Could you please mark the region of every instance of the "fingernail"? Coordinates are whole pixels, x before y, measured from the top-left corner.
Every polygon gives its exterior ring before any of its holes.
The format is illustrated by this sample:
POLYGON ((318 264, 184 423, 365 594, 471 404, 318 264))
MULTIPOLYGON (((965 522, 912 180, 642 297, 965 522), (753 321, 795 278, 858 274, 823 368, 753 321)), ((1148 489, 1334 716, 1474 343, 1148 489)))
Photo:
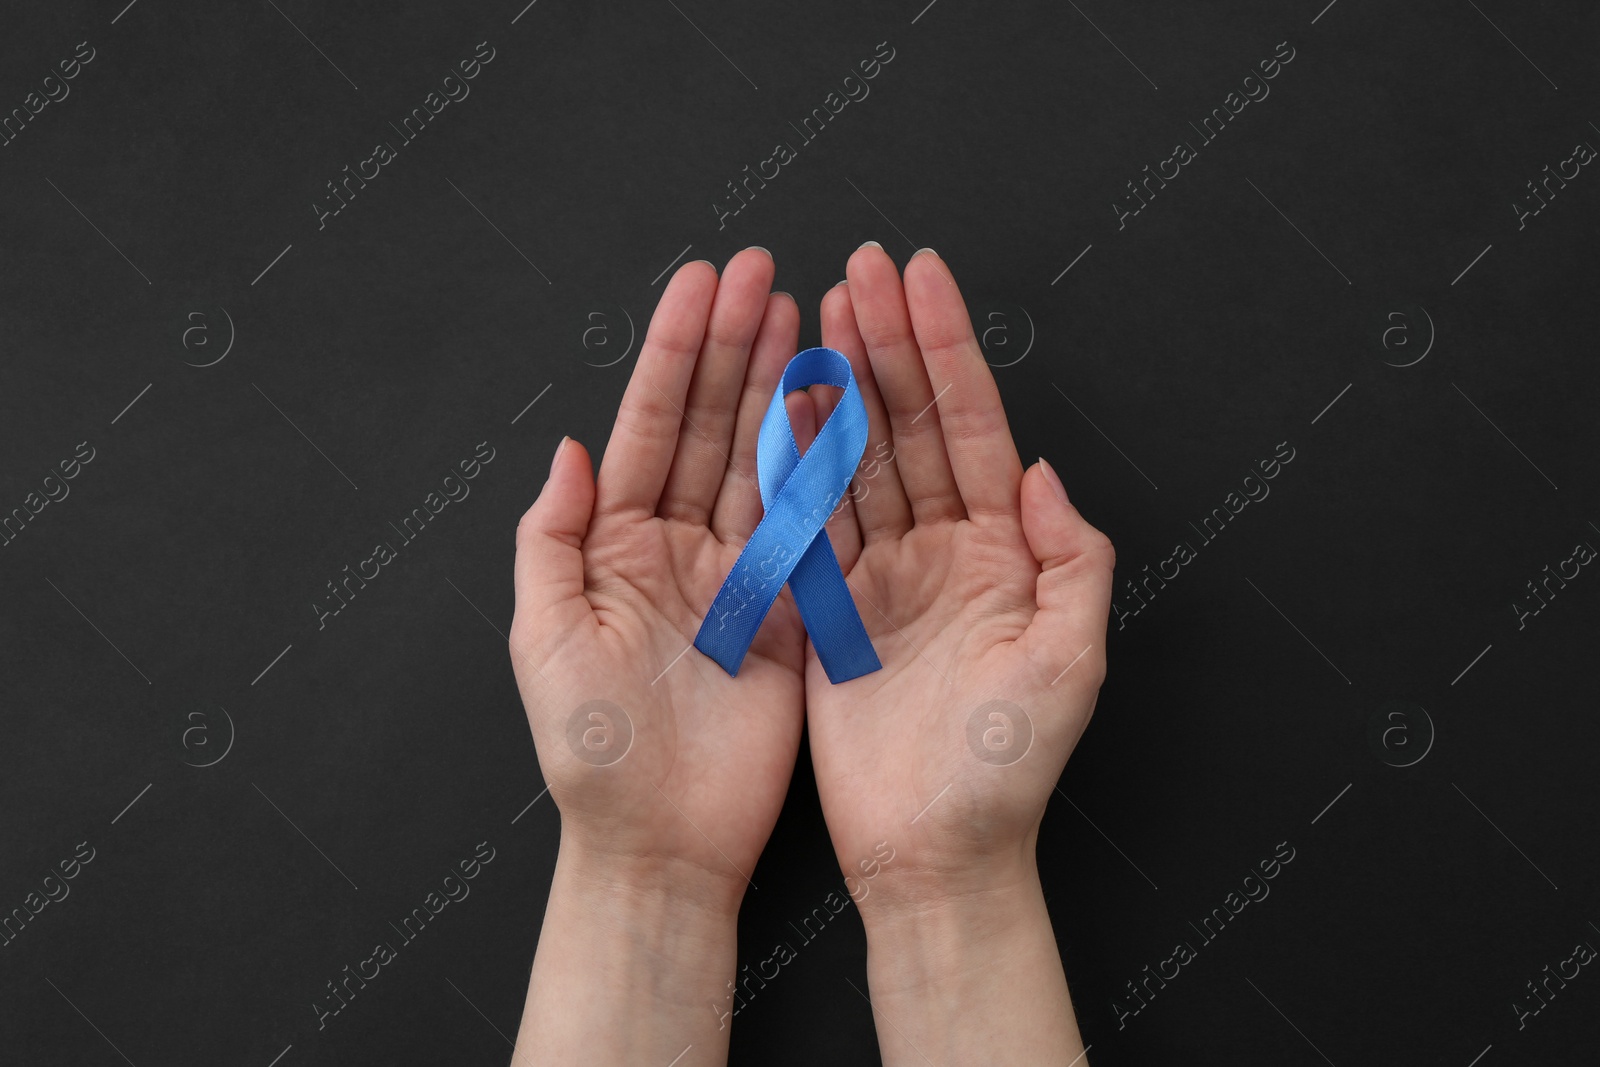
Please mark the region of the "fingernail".
POLYGON ((767 255, 769 259, 773 258, 772 253, 764 247, 756 245, 751 245, 745 250, 757 250, 767 255))
POLYGON ((553 457, 551 463, 551 474, 553 474, 560 457, 571 437, 563 436, 553 457))
POLYGON ((836 283, 835 287, 848 285, 848 280, 844 279, 836 283))
POLYGON ((1069 503, 1065 487, 1051 465, 1043 457, 1039 457, 1039 463, 1042 471, 1055 494, 1062 503, 1069 503))
POLYGON ((858 246, 857 251, 868 247, 872 247, 882 249, 882 246, 877 241, 869 240, 858 246))
POLYGON ((716 267, 710 260, 701 259, 691 262, 696 263, 703 263, 712 268, 715 273, 716 267))
POLYGON ((930 255, 937 258, 937 253, 930 247, 924 247, 919 249, 914 253, 912 258, 924 255, 930 255))
POLYGON ((793 302, 797 302, 793 296, 786 291, 774 291, 773 295, 788 297, 793 302))

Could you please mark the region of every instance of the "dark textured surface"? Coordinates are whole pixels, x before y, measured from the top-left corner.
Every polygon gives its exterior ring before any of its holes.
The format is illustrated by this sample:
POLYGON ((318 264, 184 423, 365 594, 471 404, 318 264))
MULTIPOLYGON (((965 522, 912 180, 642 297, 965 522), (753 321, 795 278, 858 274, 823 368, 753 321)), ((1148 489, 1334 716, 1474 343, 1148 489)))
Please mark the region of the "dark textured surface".
MULTIPOLYGON (((705 5, 180 3, 111 0, 9 10, 0 40, 0 109, 19 108, 0 147, 0 513, 23 508, 0 546, 0 909, 60 894, 0 946, 0 1061, 27 1064, 507 1063, 558 837, 507 661, 512 534, 564 432, 600 449, 669 264, 763 244, 806 313, 801 345, 816 343, 815 304, 860 241, 938 248, 962 283, 1026 459, 1045 454, 1120 553, 1109 684, 1044 823, 1039 858, 1092 1063, 1576 1064, 1592 1060, 1600 987, 1574 946, 1599 943, 1594 662, 1600 582, 1574 546, 1600 546, 1594 353, 1600 179, 1573 146, 1599 146, 1593 6, 1543 2, 1080 4, 705 5), (494 859, 350 1006, 319 1030, 313 1003, 483 841, 494 859), (482 443, 493 460, 346 608, 320 621, 313 604, 482 443), (410 144, 392 129, 480 45, 494 56, 410 144), (1294 859, 1209 943, 1196 927, 1281 846, 1294 859), (809 144, 791 128, 876 53, 893 56, 809 144), (1128 184, 1182 141, 1196 154, 1135 216, 1128 184), (795 156, 739 213, 727 187, 783 140, 795 156), (395 154, 338 214, 326 186, 382 142, 395 154), (1194 954, 1143 1008, 1127 989, 1183 942, 1194 954), (1520 220, 1545 165, 1579 173, 1520 220), (1249 491, 1258 495, 1210 542, 1194 526, 1249 491), (1194 123, 1256 93, 1208 144, 1194 123), (59 62, 93 52, 70 81, 43 81, 59 62), (1293 451, 1270 482, 1247 481, 1259 462, 1293 451), (1244 81, 1278 53, 1273 79, 1244 81)), ((735 1022, 734 1063, 876 1063, 859 918, 847 910, 735 1022)), ((742 915, 741 961, 755 961, 840 883, 805 760, 742 915)))

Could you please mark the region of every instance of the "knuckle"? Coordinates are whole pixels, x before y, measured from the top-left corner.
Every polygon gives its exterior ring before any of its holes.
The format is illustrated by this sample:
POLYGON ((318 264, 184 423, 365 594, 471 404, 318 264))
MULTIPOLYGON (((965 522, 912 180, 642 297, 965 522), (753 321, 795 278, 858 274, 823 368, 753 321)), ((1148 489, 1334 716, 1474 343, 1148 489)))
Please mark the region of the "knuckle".
POLYGON ((969 349, 977 347, 969 324, 962 321, 924 323, 919 334, 919 343, 925 354, 934 357, 947 359, 970 356, 969 349))
POLYGON ((1083 519, 1081 513, 1076 514, 1082 525, 1081 546, 1080 555, 1089 557, 1102 564, 1108 570, 1114 569, 1116 560, 1116 552, 1113 542, 1103 531, 1083 519))
POLYGON ((1090 544, 1090 551, 1101 558, 1107 570, 1114 570, 1116 561, 1116 553, 1115 546, 1107 535, 1097 529, 1091 528, 1092 532, 1090 544))
POLYGON ((678 438, 680 417, 678 411, 660 398, 646 397, 633 404, 626 404, 619 409, 613 434, 621 432, 651 443, 661 443, 678 438))
POLYGON ((714 318, 707 327, 706 338, 708 346, 742 350, 748 348, 753 340, 753 335, 747 334, 745 324, 725 319, 721 320, 714 318))
POLYGON ((953 405, 940 413, 940 425, 946 438, 960 442, 983 440, 1005 430, 1006 424, 1003 413, 991 408, 964 408, 953 405))
POLYGON ((519 550, 534 539, 538 533, 537 518, 536 514, 537 504, 531 506, 523 513, 518 522, 515 533, 515 544, 519 550))
POLYGON ((901 325, 887 318, 877 317, 867 317, 864 321, 858 320, 858 328, 869 351, 882 351, 905 343, 910 339, 901 325))

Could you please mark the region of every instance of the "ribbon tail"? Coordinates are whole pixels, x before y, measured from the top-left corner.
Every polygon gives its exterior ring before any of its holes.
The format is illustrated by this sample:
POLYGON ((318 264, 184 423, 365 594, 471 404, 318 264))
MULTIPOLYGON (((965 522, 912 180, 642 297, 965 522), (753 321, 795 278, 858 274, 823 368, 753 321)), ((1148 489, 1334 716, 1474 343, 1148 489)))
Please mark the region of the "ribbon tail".
POLYGON ((756 634, 797 560, 782 542, 782 536, 772 525, 762 524, 747 544, 719 590, 694 639, 694 647, 735 677, 756 634))
POLYGON ((741 571, 736 566, 724 584, 695 637, 694 647, 722 667, 729 676, 736 677, 756 633, 775 599, 777 590, 767 597, 742 595, 734 584, 741 571))
POLYGON ((790 587, 811 641, 830 683, 836 684, 878 671, 881 667, 825 530, 818 533, 790 575, 790 587))

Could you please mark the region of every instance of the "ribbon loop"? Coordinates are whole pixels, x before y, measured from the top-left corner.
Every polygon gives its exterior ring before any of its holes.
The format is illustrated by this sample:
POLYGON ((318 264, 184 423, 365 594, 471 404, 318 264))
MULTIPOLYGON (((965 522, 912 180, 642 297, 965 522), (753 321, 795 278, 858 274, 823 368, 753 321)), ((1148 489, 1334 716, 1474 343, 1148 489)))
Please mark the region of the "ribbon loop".
POLYGON ((843 496, 865 449, 868 431, 866 411, 847 358, 835 350, 817 346, 798 353, 788 364, 758 431, 757 473, 765 514, 719 590, 697 634, 694 646, 735 677, 755 634, 785 583, 789 584, 814 648, 831 683, 840 683, 881 668, 823 527, 843 496), (783 401, 790 392, 817 383, 843 388, 842 398, 802 458, 783 401))

